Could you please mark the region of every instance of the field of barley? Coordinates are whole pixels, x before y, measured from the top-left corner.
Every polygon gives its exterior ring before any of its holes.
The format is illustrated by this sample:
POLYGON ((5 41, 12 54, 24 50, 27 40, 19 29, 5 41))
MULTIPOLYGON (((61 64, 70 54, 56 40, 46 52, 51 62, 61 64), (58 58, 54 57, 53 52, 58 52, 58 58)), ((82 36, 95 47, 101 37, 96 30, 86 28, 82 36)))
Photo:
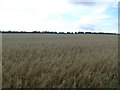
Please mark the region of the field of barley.
POLYGON ((118 35, 109 35, 79 34, 3 34, 2 37, 2 76, 2 82, 3 88, 114 88, 118 87, 118 35))

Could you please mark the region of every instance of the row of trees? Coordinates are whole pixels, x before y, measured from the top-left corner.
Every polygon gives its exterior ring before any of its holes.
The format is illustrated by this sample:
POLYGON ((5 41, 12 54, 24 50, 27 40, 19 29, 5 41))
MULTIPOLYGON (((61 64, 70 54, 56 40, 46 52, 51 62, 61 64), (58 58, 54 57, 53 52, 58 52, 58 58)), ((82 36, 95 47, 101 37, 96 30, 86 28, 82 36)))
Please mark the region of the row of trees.
POLYGON ((45 31, 39 32, 41 31, 34 31, 30 32, 22 31, 0 31, 0 33, 35 33, 48 34, 118 34, 116 33, 111 33, 97 32, 55 32, 45 31))

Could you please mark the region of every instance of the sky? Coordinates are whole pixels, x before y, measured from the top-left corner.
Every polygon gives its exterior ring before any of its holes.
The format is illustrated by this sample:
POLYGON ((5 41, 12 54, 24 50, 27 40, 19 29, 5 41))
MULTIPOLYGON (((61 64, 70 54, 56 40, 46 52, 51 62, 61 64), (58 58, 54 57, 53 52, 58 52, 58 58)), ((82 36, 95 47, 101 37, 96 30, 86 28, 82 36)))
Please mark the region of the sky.
POLYGON ((67 32, 76 32, 80 31, 87 32, 107 32, 118 33, 118 1, 116 0, 106 0, 106 2, 98 0, 88 0, 90 1, 85 0, 81 1, 83 0, 0 0, 0 30, 3 31, 10 31, 8 30, 15 31, 48 31, 67 32))

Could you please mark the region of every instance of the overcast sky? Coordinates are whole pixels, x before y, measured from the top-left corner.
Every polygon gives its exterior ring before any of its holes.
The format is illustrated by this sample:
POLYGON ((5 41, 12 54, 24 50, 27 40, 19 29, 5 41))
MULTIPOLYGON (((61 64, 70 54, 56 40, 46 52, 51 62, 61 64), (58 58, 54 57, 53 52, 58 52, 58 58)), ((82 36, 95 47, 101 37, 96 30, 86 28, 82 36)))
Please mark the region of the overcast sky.
POLYGON ((103 32, 118 32, 118 2, 114 0, 109 0, 105 2, 99 2, 99 0, 97 0, 93 2, 89 0, 89 2, 82 2, 79 0, 0 0, 0 30, 7 31, 9 30, 14 31, 49 31, 66 32, 71 31, 69 32, 84 31, 103 32))

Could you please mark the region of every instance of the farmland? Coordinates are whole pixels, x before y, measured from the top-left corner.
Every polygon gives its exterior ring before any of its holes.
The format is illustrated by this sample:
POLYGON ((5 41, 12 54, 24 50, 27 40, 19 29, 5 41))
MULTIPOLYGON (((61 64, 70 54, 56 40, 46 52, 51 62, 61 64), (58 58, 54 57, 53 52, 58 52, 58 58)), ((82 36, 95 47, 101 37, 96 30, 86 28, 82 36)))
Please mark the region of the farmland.
POLYGON ((3 88, 57 88, 108 88, 112 88, 117 87, 118 73, 118 36, 116 35, 108 35, 86 34, 88 35, 82 34, 76 34, 78 35, 72 34, 3 34, 2 37, 2 70, 3 77, 2 78, 3 88))

